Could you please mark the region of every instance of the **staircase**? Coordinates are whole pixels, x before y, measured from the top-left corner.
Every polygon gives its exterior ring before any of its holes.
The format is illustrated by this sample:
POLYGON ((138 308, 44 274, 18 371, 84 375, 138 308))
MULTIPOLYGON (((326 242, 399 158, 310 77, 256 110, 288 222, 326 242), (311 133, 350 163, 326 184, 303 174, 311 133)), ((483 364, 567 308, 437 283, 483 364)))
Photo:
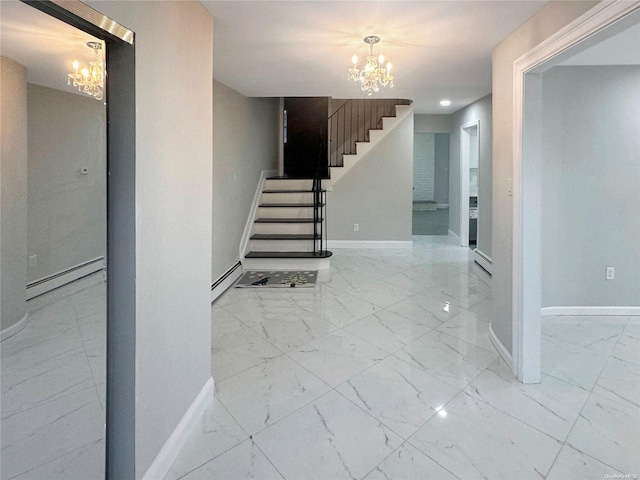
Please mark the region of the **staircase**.
POLYGON ((324 219, 326 198, 326 191, 319 182, 312 179, 300 179, 277 177, 269 177, 265 181, 249 241, 249 250, 244 256, 243 266, 245 270, 319 270, 329 268, 332 252, 326 250, 326 224, 324 219))

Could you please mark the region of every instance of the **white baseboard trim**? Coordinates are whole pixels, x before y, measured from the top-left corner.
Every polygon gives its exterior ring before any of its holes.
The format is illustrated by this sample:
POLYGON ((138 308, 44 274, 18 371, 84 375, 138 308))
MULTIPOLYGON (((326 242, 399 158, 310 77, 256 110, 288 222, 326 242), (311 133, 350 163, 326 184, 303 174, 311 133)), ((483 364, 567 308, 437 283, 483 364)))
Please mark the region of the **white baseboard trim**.
POLYGON ((86 276, 105 269, 104 257, 99 257, 54 274, 29 283, 26 287, 26 299, 28 300, 63 286, 86 276))
POLYGON ((6 328, 0 332, 0 341, 4 341, 5 339, 9 338, 23 330, 27 323, 28 317, 28 311, 19 321, 12 325, 6 328))
POLYGON ((510 369, 513 369, 513 365, 512 356, 502 342, 498 338, 495 333, 493 329, 492 322, 489 327, 489 338, 491 342, 505 362, 507 363, 510 369))
POLYGON ((258 208, 266 179, 271 176, 275 176, 278 172, 275 170, 262 170, 256 189, 249 214, 247 218, 244 230, 240 241, 239 250, 239 257, 242 261, 249 250, 249 243, 255 220, 257 216, 258 208))
POLYGON ((230 287, 242 274, 242 266, 239 260, 236 263, 226 270, 224 274, 219 277, 213 283, 211 287, 211 301, 212 303, 230 287))
POLYGON ((454 232, 452 230, 448 230, 448 238, 450 243, 458 245, 458 246, 461 245, 461 240, 459 236, 454 232))
POLYGON ((327 248, 339 249, 341 248, 350 249, 409 249, 413 248, 413 241, 364 241, 342 240, 328 240, 327 244, 327 248))
POLYGON ((437 204, 436 207, 438 209, 447 209, 449 208, 449 204, 437 204))
POLYGON ((629 307, 613 306, 556 306, 554 307, 543 307, 541 310, 541 316, 640 316, 640 307, 628 306, 629 307))
POLYGON ((491 275, 492 273, 492 258, 480 250, 477 247, 474 251, 474 261, 477 263, 491 275))
POLYGON ((203 387, 200 392, 167 440, 149 468, 143 476, 143 480, 155 480, 165 478, 171 466, 184 446, 193 429, 197 424, 205 410, 213 399, 214 395, 214 381, 211 376, 203 387))

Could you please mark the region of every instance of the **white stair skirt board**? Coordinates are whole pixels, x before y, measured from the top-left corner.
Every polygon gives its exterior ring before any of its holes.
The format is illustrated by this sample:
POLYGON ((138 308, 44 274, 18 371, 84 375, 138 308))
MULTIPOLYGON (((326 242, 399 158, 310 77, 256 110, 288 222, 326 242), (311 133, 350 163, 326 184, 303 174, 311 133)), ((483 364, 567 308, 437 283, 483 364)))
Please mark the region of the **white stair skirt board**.
POLYGON ((330 258, 248 258, 244 258, 242 262, 244 270, 282 270, 286 271, 301 270, 322 270, 330 268, 330 258))
POLYGON ((257 217, 258 207, 260 205, 262 194, 267 177, 272 176, 277 174, 277 171, 267 170, 263 170, 261 174, 254 196, 243 234, 241 238, 239 249, 239 258, 243 259, 245 254, 248 252, 249 240, 253 232, 254 222, 257 217))
POLYGON ((449 243, 455 244, 457 245, 461 245, 461 241, 459 236, 454 232, 452 230, 448 230, 448 235, 449 243))
POLYGON ((143 477, 143 480, 156 480, 165 478, 171 466, 184 446, 189 436, 200 419, 207 407, 213 399, 214 395, 214 379, 210 377, 165 443, 160 451, 143 477))
POLYGON ((492 323, 490 323, 489 330, 489 338, 491 342, 505 362, 507 363, 511 370, 513 366, 512 356, 502 342, 498 338, 495 334, 493 328, 492 323))
POLYGON ((27 291, 26 296, 27 300, 31 299, 79 279, 91 274, 105 269, 104 257, 99 257, 54 274, 29 283, 26 287, 27 291))
POLYGON ((640 306, 556 306, 552 307, 545 307, 541 308, 541 316, 640 316, 640 306))
POLYGON ((27 323, 28 317, 28 311, 19 321, 3 330, 0 333, 0 341, 3 341, 8 338, 18 333, 23 330, 27 323))
POLYGON ((492 273, 492 258, 487 255, 479 249, 477 247, 474 251, 474 261, 480 265, 485 270, 491 275, 492 273))
POLYGON ((362 249, 409 249, 413 248, 413 241, 363 241, 341 240, 328 240, 328 248, 338 249, 342 248, 347 249, 353 248, 362 249))
POLYGON ((211 287, 211 301, 212 303, 230 287, 234 284, 237 279, 242 275, 242 266, 239 260, 237 262, 226 270, 224 274, 217 278, 213 283, 211 287))
POLYGON ((383 126, 382 131, 378 130, 369 130, 370 142, 356 142, 356 154, 347 154, 343 155, 343 167, 330 167, 330 185, 332 186, 340 180, 352 167, 369 153, 375 146, 379 142, 399 125, 414 109, 414 104, 410 105, 396 105, 396 117, 383 117, 383 126))

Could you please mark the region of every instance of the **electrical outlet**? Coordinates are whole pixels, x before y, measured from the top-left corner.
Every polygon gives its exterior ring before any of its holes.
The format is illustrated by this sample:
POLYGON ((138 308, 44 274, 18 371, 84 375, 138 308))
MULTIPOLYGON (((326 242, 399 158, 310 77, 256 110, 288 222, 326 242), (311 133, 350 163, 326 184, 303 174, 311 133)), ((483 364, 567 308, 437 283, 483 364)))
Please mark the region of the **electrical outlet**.
POLYGON ((355 232, 359 231, 359 224, 355 223, 353 228, 355 232))
POLYGON ((31 267, 35 267, 37 264, 37 255, 34 254, 29 256, 29 266, 31 267))
POLYGON ((614 267, 606 267, 606 280, 613 280, 615 277, 615 271, 614 267))

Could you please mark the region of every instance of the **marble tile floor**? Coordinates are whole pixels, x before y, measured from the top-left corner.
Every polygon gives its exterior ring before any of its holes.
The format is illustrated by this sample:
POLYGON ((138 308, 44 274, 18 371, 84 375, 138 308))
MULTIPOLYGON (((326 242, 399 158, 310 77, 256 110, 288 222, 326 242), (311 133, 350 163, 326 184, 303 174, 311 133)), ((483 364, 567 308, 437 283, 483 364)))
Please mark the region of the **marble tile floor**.
POLYGON ((624 474, 640 475, 640 319, 636 317, 546 317, 543 323, 543 379, 539 385, 520 385, 490 342, 491 290, 472 262, 471 250, 449 245, 445 236, 415 237, 413 250, 335 250, 330 275, 311 290, 228 290, 212 307, 212 370, 216 385, 215 398, 164 480, 230 479, 437 479, 602 479, 624 474))
POLYGON ((23 330, 0 343, 1 391, 0 413, 1 417, 0 432, 1 458, 0 479, 5 480, 96 480, 104 478, 104 412, 106 388, 105 365, 106 316, 105 311, 106 291, 103 274, 99 273, 66 287, 29 301, 29 321, 23 330))
MULTIPOLYGON (((413 250, 335 250, 330 275, 312 290, 229 290, 212 305, 212 370, 216 383, 215 397, 164 480, 189 479, 412 479, 602 479, 624 474, 640 475, 640 319, 636 317, 547 317, 543 323, 543 381, 538 385, 518 384, 488 339, 492 291, 472 264, 470 250, 447 244, 446 237, 415 237, 413 250)), ((2 376, 1 430, 2 456, 1 480, 90 480, 103 478, 104 433, 104 286, 86 286, 36 305, 26 330, 0 343, 2 376)))

